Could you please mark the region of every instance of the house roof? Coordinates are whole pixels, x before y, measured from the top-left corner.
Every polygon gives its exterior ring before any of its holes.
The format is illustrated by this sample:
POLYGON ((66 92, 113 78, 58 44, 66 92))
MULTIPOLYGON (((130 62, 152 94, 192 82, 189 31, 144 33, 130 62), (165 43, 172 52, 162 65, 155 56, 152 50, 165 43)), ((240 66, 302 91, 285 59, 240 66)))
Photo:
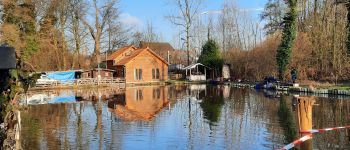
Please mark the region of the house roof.
POLYGON ((81 71, 84 72, 96 71, 100 71, 98 70, 102 71, 115 72, 115 70, 103 68, 95 68, 93 69, 81 71))
POLYGON ((193 69, 197 67, 197 66, 201 66, 211 69, 211 68, 204 65, 200 63, 195 63, 197 64, 193 64, 188 66, 182 69, 184 70, 193 69))
POLYGON ((148 51, 153 55, 163 62, 168 65, 168 62, 166 61, 161 57, 154 52, 149 48, 147 47, 148 48, 138 49, 134 51, 133 52, 131 55, 124 58, 116 63, 116 65, 124 65, 126 64, 136 57, 141 53, 144 51, 148 51))
POLYGON ((140 44, 140 48, 145 48, 149 47, 151 49, 155 51, 165 51, 165 52, 169 51, 173 51, 175 50, 169 43, 155 42, 147 42, 141 41, 140 44))
POLYGON ((123 47, 115 51, 115 52, 108 56, 107 60, 114 60, 115 59, 126 51, 130 49, 136 50, 137 48, 134 46, 133 45, 129 46, 123 47))

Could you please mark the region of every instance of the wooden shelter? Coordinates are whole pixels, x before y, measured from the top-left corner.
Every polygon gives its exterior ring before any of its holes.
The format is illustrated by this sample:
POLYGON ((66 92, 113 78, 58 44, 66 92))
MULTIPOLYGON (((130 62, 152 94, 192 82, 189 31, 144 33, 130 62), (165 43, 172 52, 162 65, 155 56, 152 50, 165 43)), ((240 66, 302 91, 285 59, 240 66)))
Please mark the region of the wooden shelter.
POLYGON ((186 79, 192 81, 206 81, 207 77, 207 71, 211 69, 210 68, 200 63, 195 63, 197 64, 193 64, 182 69, 185 70, 186 74, 186 79))

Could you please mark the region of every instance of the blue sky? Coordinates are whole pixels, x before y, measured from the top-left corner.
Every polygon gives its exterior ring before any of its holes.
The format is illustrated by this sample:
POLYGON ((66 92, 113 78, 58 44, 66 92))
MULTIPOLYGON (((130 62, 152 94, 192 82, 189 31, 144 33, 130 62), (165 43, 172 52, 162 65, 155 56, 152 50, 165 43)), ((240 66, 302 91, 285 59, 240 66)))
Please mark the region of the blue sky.
MULTIPOLYGON (((122 14, 121 16, 122 22, 128 26, 133 26, 138 29, 142 30, 146 26, 148 21, 151 21, 156 31, 162 33, 165 41, 169 42, 174 34, 177 32, 173 25, 169 21, 165 19, 165 16, 171 14, 172 6, 168 3, 172 0, 121 0, 119 6, 121 10, 122 14)), ((238 6, 242 9, 257 10, 261 10, 264 6, 267 0, 236 0, 238 6)), ((203 11, 216 10, 220 9, 224 0, 206 0, 204 6, 203 11)), ((253 14, 258 20, 258 15, 261 11, 254 11, 253 14)))

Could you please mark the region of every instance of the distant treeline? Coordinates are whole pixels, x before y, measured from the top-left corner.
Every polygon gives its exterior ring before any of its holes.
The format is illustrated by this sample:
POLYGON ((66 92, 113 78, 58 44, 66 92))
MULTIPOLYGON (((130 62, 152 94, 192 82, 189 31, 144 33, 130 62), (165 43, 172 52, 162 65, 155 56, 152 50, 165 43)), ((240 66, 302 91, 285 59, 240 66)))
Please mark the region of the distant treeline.
MULTIPOLYGON (((290 70, 295 67, 298 71, 298 78, 301 80, 323 80, 327 81, 346 80, 350 79, 350 52, 347 47, 348 35, 348 11, 347 5, 340 3, 338 4, 333 1, 325 0, 301 0, 297 3, 299 12, 297 24, 297 36, 292 50, 291 61, 288 66, 288 70, 286 74, 286 79, 290 79, 290 70)), ((267 38, 261 43, 250 50, 243 50, 239 48, 231 48, 225 55, 225 62, 232 64, 234 75, 237 78, 252 80, 260 80, 269 75, 278 76, 276 61, 276 51, 281 39, 281 31, 284 15, 288 10, 283 0, 270 0, 266 5, 264 10, 261 15, 263 20, 268 21, 264 28, 267 33, 267 38)))

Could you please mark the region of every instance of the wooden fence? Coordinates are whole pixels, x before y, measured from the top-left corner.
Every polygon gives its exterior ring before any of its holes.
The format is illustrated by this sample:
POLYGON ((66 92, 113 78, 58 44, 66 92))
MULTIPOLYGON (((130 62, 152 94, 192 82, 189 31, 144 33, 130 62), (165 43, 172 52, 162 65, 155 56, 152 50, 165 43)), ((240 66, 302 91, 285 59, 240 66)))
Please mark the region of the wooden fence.
POLYGON ((125 86, 125 79, 117 78, 103 78, 99 79, 95 78, 81 78, 83 79, 78 79, 63 83, 58 81, 54 82, 50 82, 43 84, 38 84, 33 88, 55 88, 60 87, 79 86, 125 86))

